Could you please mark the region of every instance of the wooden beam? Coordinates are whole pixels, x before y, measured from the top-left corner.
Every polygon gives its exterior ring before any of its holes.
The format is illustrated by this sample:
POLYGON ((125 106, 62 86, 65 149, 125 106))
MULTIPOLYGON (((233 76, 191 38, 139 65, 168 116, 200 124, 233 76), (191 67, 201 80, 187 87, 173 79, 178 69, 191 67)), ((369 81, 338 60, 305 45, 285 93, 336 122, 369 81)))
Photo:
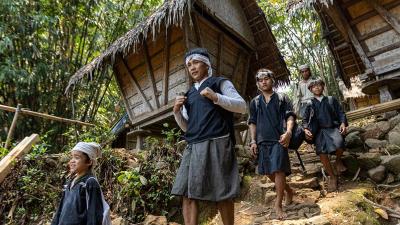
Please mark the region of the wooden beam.
POLYGON ((129 68, 126 61, 124 60, 122 56, 116 56, 123 62, 122 67, 124 73, 128 74, 128 78, 131 83, 132 83, 137 90, 141 97, 143 101, 149 108, 152 112, 154 110, 150 103, 147 99, 144 93, 134 75, 129 69, 129 68))
POLYGON ((252 76, 252 73, 251 75, 249 70, 250 66, 250 62, 251 58, 252 57, 248 56, 246 62, 244 73, 245 73, 244 75, 244 79, 242 83, 241 91, 241 95, 244 96, 246 94, 248 78, 252 76))
MULTIPOLYGON (((359 23, 372 17, 377 15, 378 14, 377 11, 372 10, 355 18, 350 21, 350 25, 353 26, 359 23)), ((400 1, 397 1, 395 0, 391 2, 384 5, 382 6, 387 10, 389 10, 399 5, 400 5, 400 1)))
POLYGON ((163 96, 164 100, 163 105, 167 105, 168 103, 169 82, 169 76, 170 62, 169 64, 170 56, 170 46, 171 32, 169 28, 167 28, 166 31, 165 39, 164 52, 164 66, 163 85, 163 96))
POLYGON ((145 39, 143 42, 143 46, 144 58, 146 66, 147 74, 151 85, 153 97, 156 105, 156 108, 160 108, 160 104, 158 98, 157 89, 154 76, 153 68, 151 63, 151 59, 149 54, 148 47, 145 39))
POLYGON ((134 115, 130 108, 130 105, 127 98, 126 99, 126 94, 124 92, 123 87, 119 78, 121 75, 115 66, 114 65, 113 70, 116 76, 115 77, 115 78, 117 82, 117 86, 119 87, 120 91, 122 94, 123 101, 130 120, 132 121, 134 119, 134 115))
POLYGON ((372 57, 376 56, 377 55, 384 53, 397 48, 400 48, 400 41, 389 45, 382 48, 376 49, 378 50, 372 51, 367 53, 367 56, 372 57))
MULTIPOLYGON (((189 13, 186 13, 186 14, 183 21, 183 32, 185 43, 185 52, 189 51, 190 47, 189 42, 189 34, 190 26, 188 22, 190 18, 188 17, 190 17, 189 13)), ((185 67, 185 72, 187 77, 189 78, 187 84, 187 89, 189 90, 191 86, 193 81, 192 80, 188 70, 187 69, 186 65, 184 65, 185 67)))
POLYGON ((346 115, 349 121, 351 121, 362 118, 372 115, 375 115, 400 109, 400 99, 396 99, 390 101, 374 105, 360 109, 352 111, 346 113, 346 115))
POLYGON ((218 45, 218 51, 217 55, 218 53, 217 64, 217 74, 215 75, 220 76, 222 75, 221 72, 222 63, 223 63, 222 59, 223 43, 224 35, 222 31, 220 34, 219 32, 218 45))
MULTIPOLYGON (((68 119, 51 115, 43 113, 36 112, 24 109, 21 109, 21 114, 26 115, 34 116, 61 122, 68 123, 76 124, 80 125, 89 126, 94 126, 96 125, 92 124, 76 120, 68 119)), ((16 110, 16 108, 3 105, 0 105, 0 110, 8 111, 11 112, 15 112, 16 110)))
POLYGON ((20 113, 22 104, 17 104, 17 107, 9 130, 8 133, 4 148, 7 149, 9 148, 14 132, 17 122, 19 113, 20 113))
POLYGON ((386 32, 392 30, 392 27, 389 25, 385 25, 387 26, 384 26, 380 28, 369 33, 367 33, 363 35, 358 36, 357 39, 360 41, 364 41, 370 38, 374 37, 378 35, 386 32))
POLYGON ((400 23, 399 19, 394 16, 390 11, 386 9, 375 0, 366 0, 378 13, 389 25, 391 25, 394 30, 399 34, 400 34, 400 23))
POLYGON ((349 43, 349 37, 345 24, 347 24, 347 21, 342 21, 340 13, 336 10, 332 10, 332 7, 327 8, 325 5, 322 10, 323 10, 331 20, 333 23, 335 27, 347 43, 348 41, 349 43))
POLYGON ((334 6, 336 10, 337 11, 342 23, 348 34, 349 38, 358 54, 359 55, 367 70, 367 71, 371 71, 373 74, 373 66, 365 52, 353 31, 346 18, 341 8, 336 4, 334 4, 334 6))
POLYGON ((198 46, 200 47, 204 47, 204 43, 202 39, 201 34, 198 18, 198 15, 194 13, 192 14, 193 24, 193 25, 196 36, 196 41, 198 46))
POLYGON ((240 66, 240 62, 241 62, 243 56, 241 52, 239 52, 239 54, 235 63, 231 79, 235 85, 236 83, 236 82, 238 78, 237 79, 238 75, 238 73, 237 75, 240 66))
POLYGON ((31 149, 33 145, 40 141, 39 135, 37 134, 33 134, 31 136, 27 137, 26 137, 13 149, 0 161, 0 184, 2 183, 7 176, 12 170, 12 167, 15 165, 15 161, 20 158, 25 154, 31 149))

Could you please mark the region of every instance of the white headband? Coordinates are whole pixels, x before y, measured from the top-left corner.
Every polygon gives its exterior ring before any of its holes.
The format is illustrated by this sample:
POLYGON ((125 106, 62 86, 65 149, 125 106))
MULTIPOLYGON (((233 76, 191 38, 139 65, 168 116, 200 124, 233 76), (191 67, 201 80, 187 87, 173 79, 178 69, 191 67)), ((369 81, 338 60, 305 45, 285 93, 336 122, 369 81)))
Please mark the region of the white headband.
POLYGON ((71 151, 79 151, 87 154, 92 162, 93 166, 95 166, 97 162, 97 158, 100 157, 101 157, 101 146, 98 144, 94 142, 78 142, 73 148, 71 151))
POLYGON ((273 72, 271 71, 261 71, 263 72, 259 72, 256 74, 256 78, 260 78, 267 77, 273 78, 273 72))
POLYGON ((299 70, 310 69, 309 65, 305 64, 300 66, 299 65, 299 70))
POLYGON ((189 61, 194 59, 195 60, 201 61, 201 62, 205 63, 208 67, 208 77, 211 77, 212 75, 212 69, 211 65, 210 60, 209 58, 203 55, 199 54, 193 54, 186 57, 185 62, 186 66, 187 65, 189 61))

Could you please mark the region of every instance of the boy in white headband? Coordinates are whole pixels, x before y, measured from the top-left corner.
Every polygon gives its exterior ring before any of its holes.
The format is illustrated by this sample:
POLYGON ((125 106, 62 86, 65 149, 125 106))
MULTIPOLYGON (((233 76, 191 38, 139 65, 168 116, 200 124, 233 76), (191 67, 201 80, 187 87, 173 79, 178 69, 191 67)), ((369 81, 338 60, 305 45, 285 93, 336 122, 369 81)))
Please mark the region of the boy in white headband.
POLYGON ((295 110, 298 116, 302 118, 304 113, 307 102, 313 98, 313 94, 311 92, 308 88, 308 86, 313 80, 311 77, 311 71, 309 65, 305 64, 298 67, 299 71, 302 77, 302 80, 298 83, 296 95, 296 100, 297 98, 296 105, 296 110, 295 110))
POLYGON ((296 115, 293 111, 291 102, 285 95, 274 92, 273 87, 275 82, 273 72, 267 69, 259 69, 256 74, 256 83, 261 94, 255 97, 250 104, 250 111, 248 123, 251 138, 250 149, 254 157, 257 157, 258 163, 258 174, 265 175, 274 183, 277 195, 274 207, 278 219, 284 219, 286 215, 283 210, 282 205, 283 198, 286 193, 286 205, 291 204, 294 192, 286 182, 286 176, 291 174, 290 162, 289 160, 288 149, 292 135, 292 131, 295 124, 296 115))
POLYGON ((71 158, 68 164, 72 180, 70 180, 64 185, 62 197, 58 208, 52 222, 52 225, 82 224, 91 225, 111 224, 109 213, 109 205, 105 202, 99 183, 92 173, 92 168, 96 165, 98 157, 101 157, 101 148, 99 144, 92 142, 80 142, 75 145, 71 151, 71 158))
POLYGON ((246 110, 246 103, 236 90, 231 82, 225 78, 212 76, 212 68, 207 50, 202 48, 195 48, 186 53, 185 58, 186 66, 194 83, 188 92, 183 96, 177 96, 173 110, 175 119, 180 127, 185 133, 185 139, 189 143, 183 154, 183 158, 172 189, 172 194, 183 197, 183 213, 185 225, 198 225, 198 210, 197 201, 202 200, 216 202, 224 225, 234 225, 234 206, 233 199, 239 195, 239 172, 234 150, 233 112, 245 114, 246 110))

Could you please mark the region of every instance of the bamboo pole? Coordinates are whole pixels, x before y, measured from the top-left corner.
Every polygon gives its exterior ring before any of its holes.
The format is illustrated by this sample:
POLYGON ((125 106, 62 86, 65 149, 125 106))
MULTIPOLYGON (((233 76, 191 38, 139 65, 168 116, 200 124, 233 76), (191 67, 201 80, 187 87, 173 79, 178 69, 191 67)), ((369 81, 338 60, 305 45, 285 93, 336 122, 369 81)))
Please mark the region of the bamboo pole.
MULTIPOLYGON (((68 119, 51 115, 50 115, 43 113, 36 112, 24 109, 21 109, 20 113, 24 115, 29 115, 43 118, 56 121, 67 123, 71 123, 86 126, 96 126, 93 124, 84 122, 76 120, 68 119)), ((12 112, 16 112, 17 109, 16 108, 3 105, 0 104, 0 110, 2 110, 12 112)))
POLYGON ((22 104, 17 104, 17 106, 14 117, 7 136, 6 142, 4 148, 8 149, 10 145, 12 137, 13 137, 14 132, 17 122, 19 113, 20 113, 22 104))
POLYGON ((400 109, 400 99, 396 99, 391 101, 378 104, 367 107, 352 111, 346 113, 346 115, 349 121, 359 119, 364 117, 383 113, 400 109))
POLYGON ((16 159, 20 158, 30 150, 34 144, 41 140, 40 139, 38 134, 33 134, 30 136, 25 138, 12 150, 0 161, 0 185, 6 177, 11 171, 16 159))

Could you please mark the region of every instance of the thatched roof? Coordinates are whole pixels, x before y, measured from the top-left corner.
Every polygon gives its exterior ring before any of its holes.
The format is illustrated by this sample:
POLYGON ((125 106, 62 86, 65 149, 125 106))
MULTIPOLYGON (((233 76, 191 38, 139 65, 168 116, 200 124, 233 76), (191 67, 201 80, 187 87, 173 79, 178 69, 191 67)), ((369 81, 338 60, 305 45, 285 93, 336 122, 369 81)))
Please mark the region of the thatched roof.
POLYGON ((348 89, 342 80, 338 80, 339 88, 342 92, 345 99, 352 98, 357 98, 364 97, 365 95, 362 91, 362 83, 359 77, 354 77, 350 78, 351 87, 349 88, 348 89))
POLYGON ((117 53, 120 53, 124 55, 128 54, 131 50, 136 51, 137 45, 141 43, 141 41, 146 39, 151 30, 154 39, 157 32, 161 27, 161 25, 168 27, 173 24, 176 25, 182 25, 183 18, 186 10, 190 11, 191 0, 175 0, 171 1, 165 1, 161 7, 160 7, 152 14, 129 31, 126 34, 119 38, 103 52, 89 63, 81 68, 70 78, 69 83, 66 89, 68 92, 71 87, 77 83, 87 74, 91 80, 93 72, 105 66, 108 61, 114 62, 117 53))
POLYGON ((299 10, 304 9, 308 9, 312 7, 314 3, 320 3, 327 6, 333 4, 333 0, 289 0, 287 6, 287 10, 289 13, 289 15, 293 15, 294 14, 299 10))

